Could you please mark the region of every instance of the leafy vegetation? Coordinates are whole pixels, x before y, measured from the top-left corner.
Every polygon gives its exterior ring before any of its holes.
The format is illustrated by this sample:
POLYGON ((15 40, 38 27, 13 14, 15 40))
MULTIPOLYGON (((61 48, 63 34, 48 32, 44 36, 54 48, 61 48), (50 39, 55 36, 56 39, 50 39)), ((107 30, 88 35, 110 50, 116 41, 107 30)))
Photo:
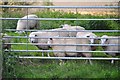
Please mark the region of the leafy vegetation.
MULTIPOLYGON (((62 20, 58 21, 54 20, 55 21, 51 20, 53 21, 40 21, 40 29, 51 29, 60 27, 61 24, 68 24, 82 26, 86 29, 101 30, 116 30, 120 27, 118 27, 120 23, 117 21, 112 20, 110 21, 104 20, 106 21, 100 20, 101 21, 97 20, 99 21, 94 20, 90 20, 74 21, 75 20, 67 21, 60 21, 62 20)), ((57 11, 44 10, 39 12, 34 13, 40 18, 78 18, 87 19, 91 18, 89 19, 93 19, 100 18, 98 19, 113 18, 118 18, 118 16, 116 15, 112 16, 114 15, 105 15, 101 16, 97 15, 99 16, 87 15, 82 15, 78 13, 76 14, 69 12, 69 13, 61 11, 60 12, 58 11, 57 11)), ((27 14, 25 14, 18 11, 19 12, 15 11, 17 12, 7 12, 3 13, 2 17, 9 18, 20 18, 27 14)), ((17 20, 3 20, 3 28, 15 29, 16 28, 17 20)))

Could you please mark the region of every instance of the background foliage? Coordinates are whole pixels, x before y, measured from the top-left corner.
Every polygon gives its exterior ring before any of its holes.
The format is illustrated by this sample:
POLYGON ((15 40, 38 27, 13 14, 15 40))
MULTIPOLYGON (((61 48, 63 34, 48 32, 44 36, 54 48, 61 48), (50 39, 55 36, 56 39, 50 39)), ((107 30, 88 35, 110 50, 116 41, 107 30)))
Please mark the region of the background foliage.
MULTIPOLYGON (((40 29, 46 29, 57 28, 61 26, 59 25, 66 24, 75 25, 84 27, 86 29, 93 30, 91 29, 96 30, 116 30, 120 27, 118 27, 120 23, 118 21, 110 20, 112 21, 104 20, 106 21, 100 20, 101 21, 97 20, 98 21, 90 20, 83 20, 81 21, 40 21, 38 22, 42 25, 40 25, 40 29)), ((42 10, 44 11, 34 13, 40 18, 79 18, 90 19, 88 18, 93 19, 100 18, 100 19, 104 18, 102 19, 109 18, 118 18, 118 17, 116 14, 115 16, 109 15, 98 16, 88 15, 82 15, 78 13, 77 14, 64 12, 54 11, 46 10, 42 10)), ((19 12, 4 12, 2 15, 2 17, 9 18, 20 18, 26 15, 27 14, 24 14, 18 11, 19 12)), ((19 20, 4 20, 3 23, 3 28, 15 29, 16 27, 17 21, 19 20)))

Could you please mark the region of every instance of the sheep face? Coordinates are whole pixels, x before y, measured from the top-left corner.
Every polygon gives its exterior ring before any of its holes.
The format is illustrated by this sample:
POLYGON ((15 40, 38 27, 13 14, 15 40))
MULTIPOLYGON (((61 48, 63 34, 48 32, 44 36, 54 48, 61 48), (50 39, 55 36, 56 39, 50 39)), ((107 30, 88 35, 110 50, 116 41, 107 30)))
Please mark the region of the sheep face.
MULTIPOLYGON (((95 34, 91 33, 89 34, 88 35, 87 33, 86 38, 87 36, 90 44, 94 44, 98 43, 98 40, 94 38, 98 38, 97 37, 95 34)), ((94 51, 96 50, 97 46, 91 46, 91 50, 94 51)))
POLYGON ((30 37, 29 40, 31 43, 38 43, 38 38, 34 38, 39 36, 36 34, 30 34, 29 37, 30 37))
POLYGON ((104 39, 101 39, 100 44, 105 44, 106 43, 108 39, 107 40, 108 36, 106 35, 102 35, 104 36, 100 37, 104 39))
POLYGON ((106 44, 104 43, 108 40, 106 39, 101 39, 101 43, 100 41, 101 44, 106 44))
POLYGON ((88 37, 91 44, 94 44, 95 42, 95 38, 98 36, 94 35, 87 34, 86 37, 88 37))
POLYGON ((89 37, 89 40, 92 45, 94 42, 94 38, 96 37, 92 36, 86 36, 89 37))

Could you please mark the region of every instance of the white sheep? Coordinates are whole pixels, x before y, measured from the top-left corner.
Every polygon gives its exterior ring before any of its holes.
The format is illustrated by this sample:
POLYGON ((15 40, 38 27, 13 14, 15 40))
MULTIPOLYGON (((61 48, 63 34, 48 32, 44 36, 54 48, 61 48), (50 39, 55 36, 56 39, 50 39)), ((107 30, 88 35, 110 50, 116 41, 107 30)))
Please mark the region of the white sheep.
MULTIPOLYGON (((93 34, 95 33, 89 32, 78 32, 76 35, 76 37, 84 37, 82 36, 87 37, 88 37, 89 41, 90 44, 94 44, 98 43, 97 35, 93 34)), ((96 50, 97 46, 91 46, 91 50, 93 51, 96 50)))
MULTIPOLYGON (((56 46, 61 44, 64 45, 65 39, 58 39, 50 38, 50 40, 49 38, 47 43, 49 46, 50 44, 53 50, 60 50, 58 51, 63 50, 66 48, 63 46, 56 46), (56 45, 51 45, 53 44, 54 44, 56 45)), ((54 52, 54 56, 59 57, 65 57, 65 53, 63 52, 54 52)))
POLYGON ((85 30, 85 28, 80 26, 73 26, 66 24, 60 26, 62 26, 62 28, 67 29, 67 28, 72 29, 81 30, 85 30))
MULTIPOLYGON (((118 51, 119 53, 111 52, 106 52, 106 54, 108 54, 112 56, 115 56, 120 55, 120 54, 119 50, 120 51, 119 45, 118 47, 117 45, 119 44, 119 40, 120 36, 111 36, 103 35, 101 38, 100 44, 104 44, 102 45, 107 44, 116 44, 116 46, 103 46, 102 47, 104 51, 118 51), (116 39, 111 39, 113 38, 118 38, 116 39)), ((114 63, 114 60, 112 60, 111 63, 114 63)))
MULTIPOLYGON (((84 45, 80 46, 76 46, 76 44, 88 44, 89 43, 88 39, 85 39, 88 37, 83 37, 83 39, 79 38, 78 39, 76 38, 65 38, 59 39, 51 38, 48 40, 48 44, 51 45, 53 46, 51 46, 53 50, 56 50, 61 51, 61 50, 64 52, 54 52, 54 55, 57 57, 61 57, 74 56, 74 57, 81 56, 81 55, 86 57, 90 57, 93 56, 89 53, 81 52, 73 52, 76 51, 90 51, 91 49, 91 47, 89 46, 82 46, 84 45), (68 51, 74 51, 72 52, 66 52, 68 51)), ((90 60, 89 59, 90 63, 91 64, 92 64, 90 60)))
MULTIPOLYGON (((41 38, 39 37, 44 37, 46 34, 46 37, 48 33, 46 32, 31 32, 29 35, 29 42, 31 43, 39 49, 45 50, 49 49, 49 46, 45 45, 37 45, 40 44, 46 44, 47 40, 48 39, 41 38)), ((43 57, 43 52, 42 55, 43 57)), ((48 55, 49 57, 49 54, 48 55)))
MULTIPOLYGON (((43 44, 47 43, 47 39, 41 37, 47 37, 48 33, 46 32, 31 32, 29 35, 29 42, 34 43, 32 44, 37 43, 43 43, 43 44)), ((49 48, 49 47, 45 45, 45 46, 38 45, 39 47, 40 48, 44 50, 49 48)))
POLYGON ((37 20, 26 20, 27 19, 34 18, 38 18, 38 16, 33 14, 25 16, 18 20, 16 29, 17 31, 15 32, 19 33, 23 33, 24 31, 21 30, 30 29, 37 29, 39 26, 39 21, 37 20), (25 20, 23 20, 24 18, 25 20))
MULTIPOLYGON (((86 36, 76 36, 77 38, 81 38, 79 40, 80 44, 89 44, 89 42, 90 42, 88 37, 86 36)), ((92 49, 92 47, 88 45, 88 46, 83 45, 81 46, 77 46, 77 50, 84 51, 91 51, 92 49)), ((83 57, 88 57, 88 58, 92 56, 93 55, 89 52, 81 52, 77 55, 79 56, 79 55, 83 57)), ((88 60, 91 65, 92 65, 92 63, 90 59, 86 60, 86 64, 88 60)))
MULTIPOLYGON (((59 29, 52 29, 47 32, 48 31, 38 32, 31 32, 29 35, 29 37, 32 37, 30 38, 29 39, 29 42, 34 43, 42 43, 45 44, 43 43, 47 44, 48 40, 47 38, 52 37, 58 36, 61 37, 67 37, 68 35, 68 33, 66 32, 58 32, 61 30, 65 30, 61 28, 57 28, 59 29), (35 38, 38 37, 40 38, 35 38), (53 32, 52 33, 52 31, 53 31, 53 32)), ((43 50, 44 48, 43 46, 42 46, 41 47, 43 50), (42 48, 42 47, 43 47, 43 48, 42 48)), ((49 48, 45 48, 46 49, 47 49, 49 48)))
MULTIPOLYGON (((51 29, 51 30, 47 32, 48 31, 40 32, 31 32, 29 35, 30 39, 29 37, 29 42, 33 43, 34 46, 34 43, 45 44, 47 44, 48 40, 47 38, 52 37, 58 36, 61 37, 67 37, 68 35, 68 33, 66 32, 58 32, 61 30, 65 30, 62 28, 59 28, 55 29, 51 29), (35 38, 38 37, 40 38, 35 38), (53 32, 52 33, 52 31, 53 31, 53 32)), ((46 50, 49 49, 50 46, 46 45, 35 45, 40 49, 46 50)))
POLYGON ((11 42, 11 38, 5 38, 9 36, 5 33, 6 34, 2 33, 0 35, 2 39, 3 45, 2 43, 2 48, 5 49, 10 49, 11 48, 11 44, 4 44, 6 43, 10 43, 11 42))
POLYGON ((86 29, 80 26, 73 26, 66 24, 62 25, 61 25, 63 29, 70 31, 68 32, 69 36, 70 37, 76 37, 77 31, 75 33, 75 30, 84 30, 86 29), (72 30, 73 30, 73 31, 72 32, 72 30))
POLYGON ((62 39, 56 38, 51 38, 48 40, 48 44, 51 45, 52 45, 53 46, 51 46, 53 50, 60 50, 61 51, 62 50, 66 52, 54 52, 54 54, 56 57, 60 57, 71 56, 77 56, 77 53, 71 52, 70 52, 69 53, 65 51, 69 51, 71 50, 76 51, 76 46, 72 46, 73 45, 76 44, 76 42, 77 44, 76 39, 70 39, 60 38, 62 39), (66 46, 69 45, 72 44, 72 45, 70 46, 66 46), (54 45, 51 44, 56 44, 54 45))

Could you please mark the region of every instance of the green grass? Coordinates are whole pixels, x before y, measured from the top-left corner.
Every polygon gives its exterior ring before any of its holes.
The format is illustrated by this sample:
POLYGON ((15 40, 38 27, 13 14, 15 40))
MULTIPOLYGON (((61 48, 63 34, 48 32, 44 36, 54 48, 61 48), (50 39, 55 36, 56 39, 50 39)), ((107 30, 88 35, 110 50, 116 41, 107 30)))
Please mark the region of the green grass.
POLYGON ((92 60, 93 64, 94 65, 86 64, 85 65, 84 60, 69 60, 64 63, 65 64, 60 65, 56 62, 58 61, 52 60, 44 60, 34 59, 30 60, 26 59, 23 60, 22 58, 22 62, 17 62, 14 67, 14 72, 16 77, 19 78, 117 78, 119 77, 120 79, 118 72, 118 63, 117 61, 114 65, 109 62, 111 61, 98 61, 92 60))

